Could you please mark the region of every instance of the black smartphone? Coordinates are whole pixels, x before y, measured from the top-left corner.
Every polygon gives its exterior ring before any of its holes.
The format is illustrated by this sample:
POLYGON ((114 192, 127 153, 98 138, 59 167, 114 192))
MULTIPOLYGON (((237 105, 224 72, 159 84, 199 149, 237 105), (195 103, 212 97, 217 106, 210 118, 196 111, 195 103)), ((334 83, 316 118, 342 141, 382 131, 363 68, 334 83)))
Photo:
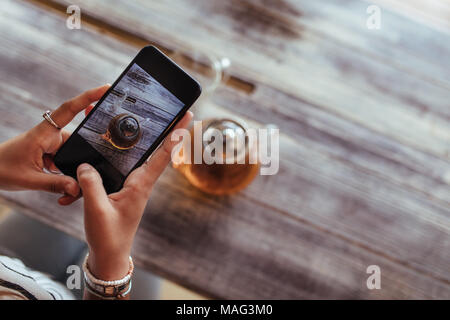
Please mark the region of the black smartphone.
POLYGON ((141 165, 159 145, 171 130, 201 94, 201 87, 197 81, 190 76, 154 46, 148 46, 143 48, 86 117, 55 155, 54 162, 61 172, 76 179, 76 171, 78 166, 83 163, 89 163, 100 173, 107 193, 115 192, 121 189, 126 178, 133 170, 141 165))

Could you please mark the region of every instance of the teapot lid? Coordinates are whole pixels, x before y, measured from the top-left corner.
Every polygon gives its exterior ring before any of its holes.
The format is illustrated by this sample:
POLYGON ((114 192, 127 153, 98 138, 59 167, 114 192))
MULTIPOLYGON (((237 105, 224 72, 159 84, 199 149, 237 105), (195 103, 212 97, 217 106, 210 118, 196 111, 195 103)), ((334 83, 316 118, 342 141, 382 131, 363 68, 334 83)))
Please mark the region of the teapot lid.
MULTIPOLYGON (((222 141, 222 156, 226 163, 233 163, 244 159, 246 154, 248 139, 246 133, 247 131, 245 123, 232 119, 224 118, 222 119, 215 119, 208 123, 203 132, 203 142, 204 146, 208 144, 220 134, 222 141)), ((216 152, 220 152, 220 150, 215 150, 216 152)))

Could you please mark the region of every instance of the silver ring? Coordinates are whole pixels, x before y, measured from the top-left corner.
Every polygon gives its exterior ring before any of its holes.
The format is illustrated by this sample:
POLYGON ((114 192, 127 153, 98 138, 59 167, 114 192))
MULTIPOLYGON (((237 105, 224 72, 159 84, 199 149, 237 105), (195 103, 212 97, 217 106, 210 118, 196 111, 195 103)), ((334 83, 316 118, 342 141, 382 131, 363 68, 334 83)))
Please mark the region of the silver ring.
POLYGON ((53 119, 51 117, 51 112, 52 111, 48 110, 43 113, 43 118, 57 129, 60 130, 61 128, 61 127, 57 125, 53 119))

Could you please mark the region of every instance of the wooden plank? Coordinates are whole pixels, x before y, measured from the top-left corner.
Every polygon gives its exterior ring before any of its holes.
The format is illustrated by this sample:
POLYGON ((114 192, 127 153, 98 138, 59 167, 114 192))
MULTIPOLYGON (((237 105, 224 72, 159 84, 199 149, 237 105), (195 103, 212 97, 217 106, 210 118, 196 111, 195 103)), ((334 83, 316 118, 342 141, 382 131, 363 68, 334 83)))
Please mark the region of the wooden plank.
MULTIPOLYGON (((159 183, 152 197, 166 202, 165 210, 158 206, 156 201, 150 202, 149 211, 144 217, 134 247, 134 254, 137 264, 149 267, 155 272, 208 296, 220 298, 331 298, 366 298, 370 299, 387 298, 448 298, 448 287, 439 282, 431 286, 429 278, 371 254, 357 246, 350 246, 345 242, 317 232, 301 223, 282 216, 269 225, 267 221, 272 221, 271 214, 266 214, 263 208, 248 204, 246 215, 235 217, 238 212, 228 209, 230 205, 242 207, 246 202, 236 198, 232 203, 219 203, 200 193, 190 191, 185 184, 173 191, 173 182, 169 185, 159 183), (383 275, 382 290, 367 290, 365 283, 367 276, 364 269, 375 261, 382 269, 383 275), (196 207, 200 201, 208 203, 215 210, 199 211, 196 207), (182 211, 174 199, 183 203, 182 211), (176 209, 178 214, 167 214, 176 209), (203 250, 212 246, 216 250, 203 250), (280 243, 280 238, 288 240, 280 243), (230 241, 235 244, 230 247, 230 241)), ((56 200, 56 196, 34 192, 19 192, 15 198, 22 205, 44 202, 39 208, 28 208, 28 214, 53 225, 77 237, 83 238, 81 207, 77 205, 79 211, 61 210, 51 204, 56 200)))
MULTIPOLYGON (((421 188, 428 184, 448 192, 448 185, 442 185, 418 171, 408 183, 415 188, 407 188, 396 181, 409 173, 400 163, 392 163, 387 175, 400 170, 392 179, 372 175, 376 161, 363 151, 355 151, 356 159, 352 159, 349 149, 353 143, 379 141, 364 150, 377 150, 380 156, 393 147, 408 155, 408 166, 426 171, 427 165, 420 163, 421 156, 437 164, 438 171, 448 169, 448 163, 397 143, 357 125, 309 106, 299 119, 286 121, 291 114, 295 102, 308 105, 275 89, 266 88, 249 97, 222 91, 215 100, 231 104, 228 110, 213 104, 197 109, 199 117, 233 114, 239 109, 243 117, 261 124, 271 116, 275 123, 286 124, 287 132, 282 135, 280 172, 278 176, 258 178, 248 189, 236 196, 225 198, 210 197, 190 188, 186 181, 172 170, 167 170, 155 190, 135 246, 135 254, 139 263, 184 285, 217 297, 235 298, 248 297, 273 298, 276 291, 278 297, 357 297, 361 298, 402 297, 449 297, 448 273, 445 268, 448 264, 448 207, 441 202, 448 201, 448 193, 439 193, 439 202, 431 201, 421 188), (387 281, 385 289, 375 293, 364 288, 366 266, 375 263, 381 265, 387 281), (345 128, 342 145, 331 148, 332 143, 318 134, 325 133, 324 124, 331 124, 330 137, 339 138, 335 131, 345 128), (351 137, 349 129, 363 133, 362 137, 351 137), (347 154, 344 158, 333 157, 334 153, 347 154), (296 139, 308 131, 307 139, 296 139), (268 101, 266 94, 279 99, 268 101), (374 226, 370 232, 367 225, 374 226), (281 107, 288 101, 286 109, 281 107)), ((49 105, 56 105, 73 93, 113 78, 118 65, 125 66, 136 49, 102 37, 86 29, 77 33, 71 38, 71 31, 56 26, 65 22, 59 17, 43 15, 41 11, 20 2, 10 1, 0 23, 8 26, 9 33, 0 32, 1 42, 11 44, 8 51, 0 51, 1 76, 12 70, 0 83, 2 115, 1 136, 6 138, 39 121, 42 110, 49 105), (69 62, 74 71, 72 80, 54 76, 65 73, 69 62), (41 29, 37 32, 30 22, 38 16, 41 29), (79 49, 79 42, 95 44, 93 48, 79 49), (32 81, 46 77, 46 83, 32 81), (34 59, 28 59, 29 52, 33 52, 34 59)), ((40 207, 35 213, 28 213, 82 238, 81 214, 79 204, 61 214, 53 196, 34 192, 8 193, 2 195, 12 202, 30 209, 40 207)), ((396 158, 385 154, 386 159, 396 158)))
POLYGON ((398 142, 354 122, 348 121, 317 106, 258 83, 258 89, 251 98, 245 95, 223 88, 212 98, 217 105, 225 106, 235 114, 252 119, 261 123, 272 124, 281 128, 283 133, 287 134, 309 148, 326 154, 337 161, 342 161, 365 172, 369 172, 386 180, 401 185, 405 188, 417 190, 426 195, 431 199, 438 199, 444 203, 449 203, 450 161, 439 158, 398 142))
POLYGON ((403 1, 399 0, 370 0, 370 2, 392 10, 398 13, 417 20, 421 23, 434 27, 443 32, 450 32, 450 2, 447 0, 430 0, 426 1, 416 0, 403 1))
MULTIPOLYGON (((318 239, 324 232, 312 231, 297 220, 282 215, 275 220, 270 213, 239 196, 223 202, 191 189, 186 181, 171 169, 165 174, 156 188, 147 213, 142 223, 134 250, 137 260, 155 271, 189 287, 216 297, 234 298, 247 297, 269 297, 304 298, 345 297, 376 298, 380 297, 377 293, 349 283, 365 283, 364 265, 375 259, 381 265, 386 285, 384 298, 407 298, 412 296, 425 298, 446 297, 448 289, 443 285, 424 286, 424 278, 404 267, 399 268, 391 260, 370 254, 358 246, 349 246, 340 238, 335 239, 327 234, 322 240, 318 239), (257 284, 248 279, 247 268, 256 272, 257 284), (269 264, 268 271, 276 276, 278 284, 261 269, 269 264), (258 261, 262 265, 248 265, 249 254, 252 261, 258 261), (173 275, 167 266, 176 266, 177 273, 173 275), (234 238, 235 244, 231 249, 227 241, 234 238), (293 264, 292 255, 302 257, 293 264), (216 266, 212 261, 220 261, 220 267, 216 266), (351 261, 352 267, 348 268, 348 263, 343 261, 351 261), (287 232, 292 238, 282 237, 287 232), (309 240, 303 247, 304 237, 309 240), (310 275, 311 279, 305 278, 304 274, 310 275), (174 198, 181 203, 173 203, 174 198), (266 261, 270 256, 274 261, 266 261), (282 289, 276 288, 281 283, 282 289), (202 283, 199 279, 208 280, 202 283)), ((83 238, 80 202, 73 208, 61 211, 54 203, 56 196, 35 192, 3 193, 1 194, 23 206, 31 207, 30 215, 56 226, 77 237, 83 238), (37 211, 35 204, 42 202, 37 211)))
MULTIPOLYGON (((326 8, 318 1, 265 1, 264 4, 250 1, 196 1, 182 0, 172 1, 170 6, 155 2, 142 1, 132 2, 122 1, 111 7, 107 1, 92 2, 80 0, 73 2, 79 4, 84 12, 105 24, 118 26, 141 39, 159 42, 168 47, 173 43, 186 43, 209 52, 229 57, 232 62, 231 73, 245 80, 252 79, 267 84, 280 90, 301 97, 307 101, 397 140, 445 159, 449 158, 449 141, 450 135, 448 97, 450 93, 450 68, 443 58, 450 54, 449 35, 435 31, 385 10, 383 14, 383 25, 387 31, 375 33, 365 27, 367 3, 355 0, 345 1, 328 1, 326 8), (249 17, 255 18, 256 22, 250 22, 249 17)), ((42 2, 68 5, 69 1, 60 0, 42 2)))

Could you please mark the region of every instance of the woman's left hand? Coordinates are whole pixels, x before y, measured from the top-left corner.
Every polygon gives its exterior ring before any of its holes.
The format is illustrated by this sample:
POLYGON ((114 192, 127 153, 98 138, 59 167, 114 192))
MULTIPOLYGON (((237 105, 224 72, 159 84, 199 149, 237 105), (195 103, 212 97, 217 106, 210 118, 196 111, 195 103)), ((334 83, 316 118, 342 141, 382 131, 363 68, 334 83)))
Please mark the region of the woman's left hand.
MULTIPOLYGON (((68 195, 75 197, 79 195, 80 191, 77 181, 71 177, 60 174, 53 162, 53 157, 57 151, 69 137, 70 133, 64 130, 56 128, 45 120, 30 130, 12 139, 0 144, 0 188, 8 190, 23 190, 27 189, 36 190, 41 190, 68 195)), ((56 110, 51 114, 52 118, 58 126, 62 128, 68 124, 78 113, 103 96, 110 86, 108 84, 103 86, 89 90, 82 94, 64 103, 56 110)))

